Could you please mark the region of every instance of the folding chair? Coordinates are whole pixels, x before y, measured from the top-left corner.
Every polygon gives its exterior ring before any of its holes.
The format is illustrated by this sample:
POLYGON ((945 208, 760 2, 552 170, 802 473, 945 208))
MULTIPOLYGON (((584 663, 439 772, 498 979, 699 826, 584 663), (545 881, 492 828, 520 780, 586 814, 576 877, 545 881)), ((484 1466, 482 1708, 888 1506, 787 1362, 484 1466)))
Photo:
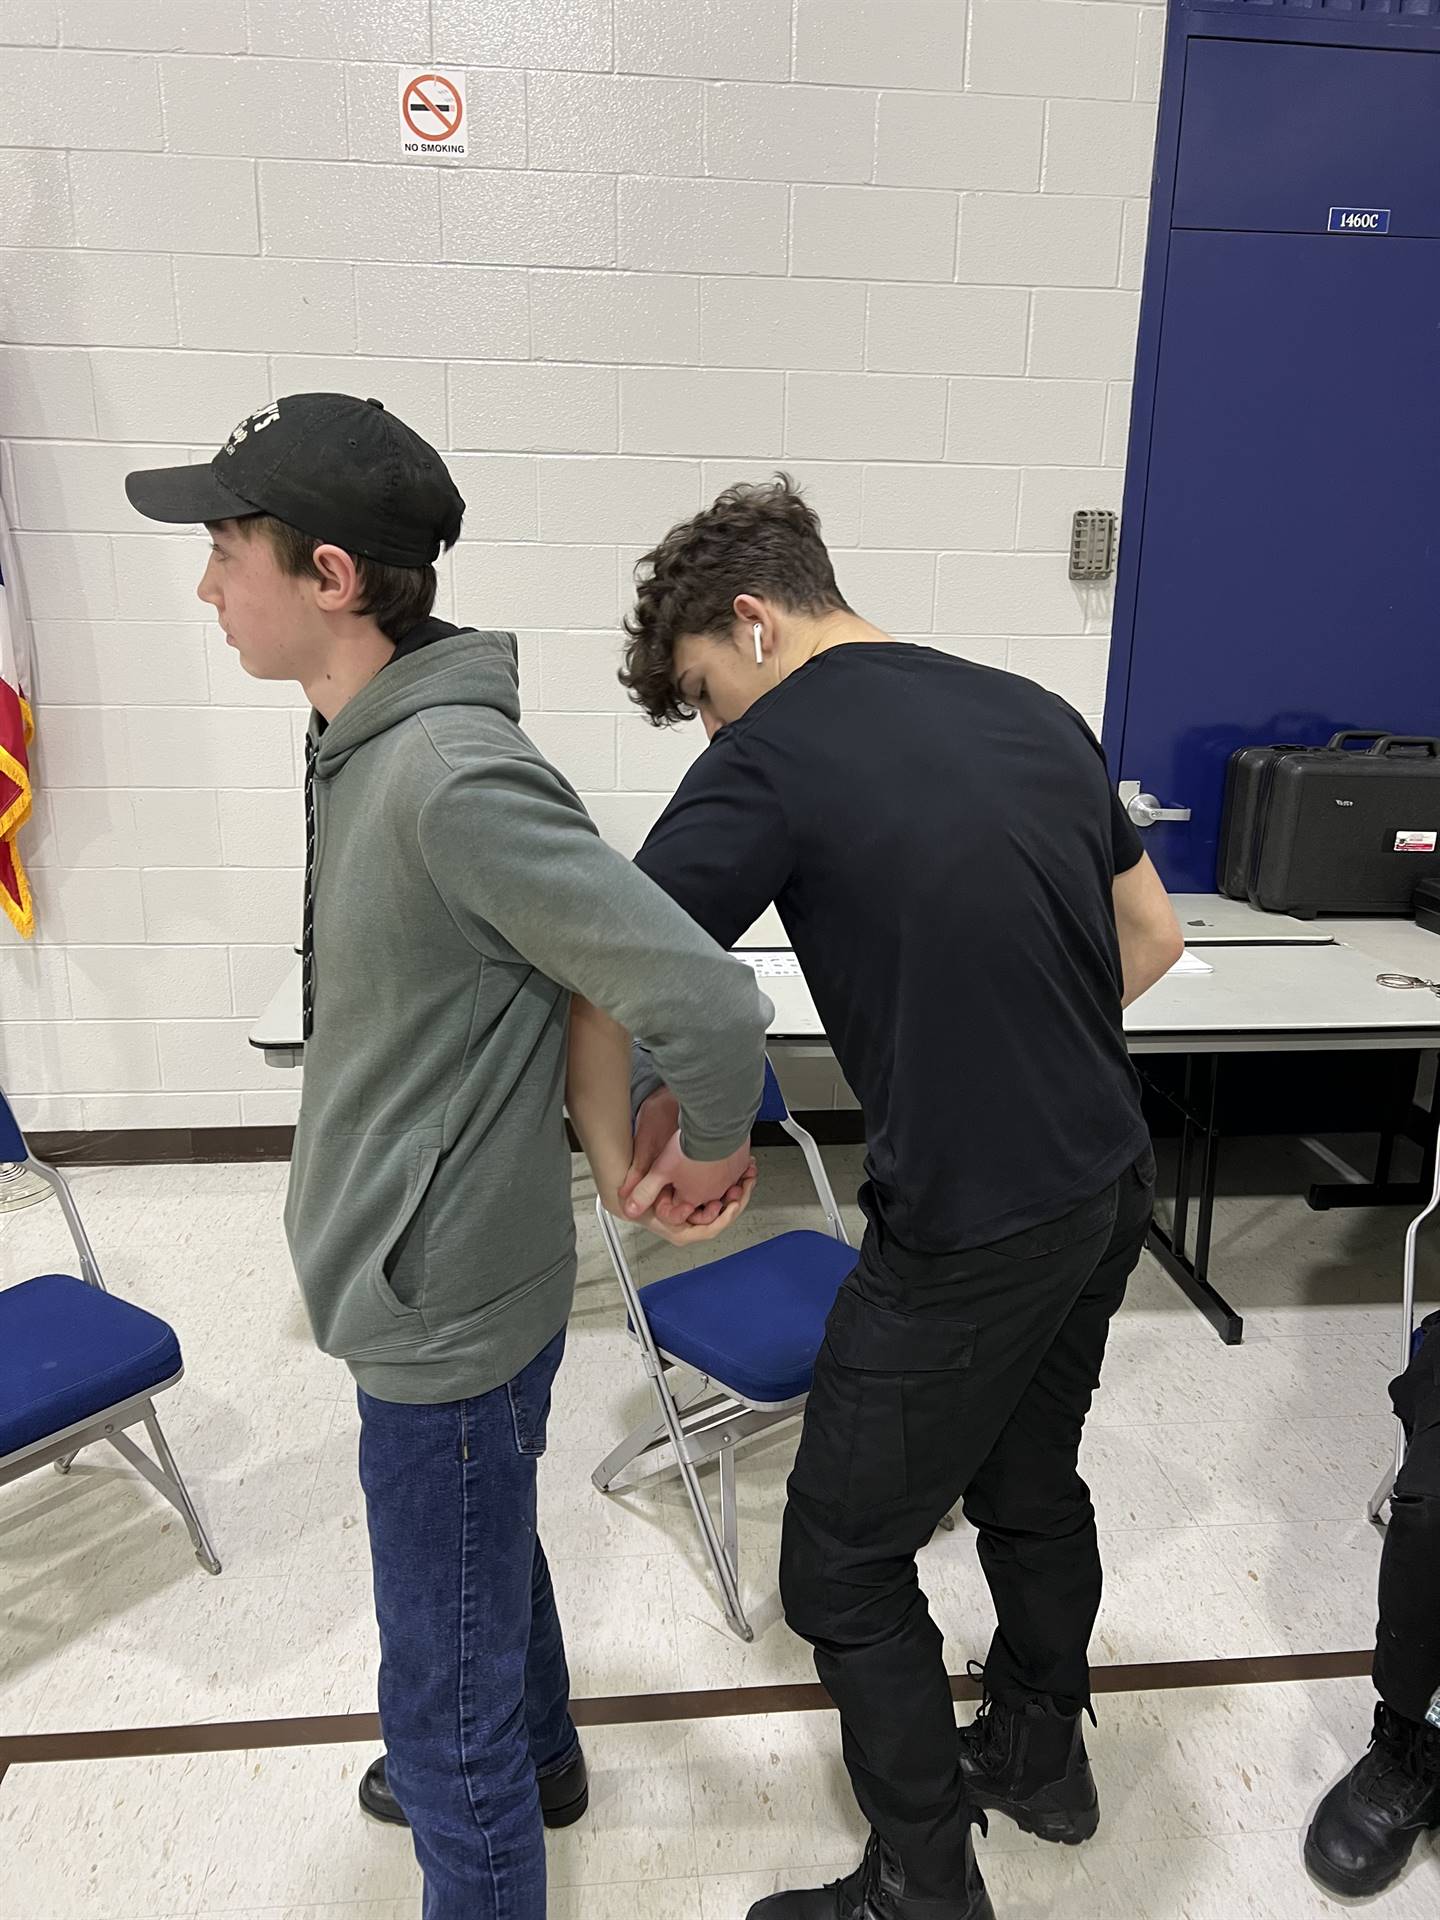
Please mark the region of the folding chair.
POLYGON ((597 1202, 597 1218, 658 1405, 659 1421, 635 1430, 596 1470, 592 1482, 603 1494, 658 1473, 677 1472, 685 1486, 730 1627, 744 1642, 754 1638, 740 1598, 735 1453, 738 1444, 796 1415, 803 1407, 830 1307, 856 1262, 815 1140, 792 1118, 768 1061, 760 1120, 776 1122, 801 1148, 828 1230, 789 1232, 637 1289, 614 1218, 597 1202), (718 1529, 697 1470, 711 1460, 719 1460, 721 1521, 718 1529), (671 1373, 681 1367, 701 1376, 684 1406, 675 1391, 671 1373))
MULTIPOLYGON (((1440 1154, 1437 1154, 1434 1184, 1428 1206, 1411 1222, 1406 1239, 1402 1309, 1400 1372, 1404 1372, 1416 1352, 1421 1330, 1416 1327, 1417 1251, 1420 1229, 1440 1208, 1440 1154)), ((1368 1518, 1376 1524, 1384 1526, 1383 1515, 1406 1457, 1407 1443, 1404 1429, 1397 1420, 1394 1462, 1384 1475, 1367 1507, 1368 1518)))
POLYGON ((162 1431, 153 1396, 180 1381, 184 1368, 177 1336, 166 1322, 108 1293, 67 1182, 57 1170, 32 1156, 5 1097, 0 1093, 0 1171, 25 1170, 47 1183, 57 1197, 78 1256, 80 1275, 40 1275, 0 1291, 0 1487, 50 1463, 66 1475, 80 1449, 105 1439, 181 1513, 201 1566, 214 1575, 222 1570, 162 1431), (144 1422, 159 1465, 136 1446, 126 1430, 144 1422))

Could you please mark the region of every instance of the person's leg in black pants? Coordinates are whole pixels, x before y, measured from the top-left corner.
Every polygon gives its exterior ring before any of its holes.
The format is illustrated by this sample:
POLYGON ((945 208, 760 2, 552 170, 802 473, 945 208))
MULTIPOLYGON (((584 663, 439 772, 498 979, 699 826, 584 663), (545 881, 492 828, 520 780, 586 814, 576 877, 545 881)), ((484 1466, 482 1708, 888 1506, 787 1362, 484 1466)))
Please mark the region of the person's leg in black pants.
POLYGON ((992 1449, 964 1494, 964 1513, 977 1530, 979 1555, 996 1609, 997 1626, 985 1664, 986 1704, 961 1737, 961 1762, 971 1800, 984 1809, 1003 1812, 1026 1830, 1048 1840, 1077 1844, 1091 1837, 1100 1823, 1098 1797, 1085 1750, 1081 1720, 1090 1707, 1088 1647, 1102 1596, 1102 1568, 1093 1505, 1077 1464, 1083 1428, 1099 1379, 1110 1326, 1142 1250, 1153 1206, 1153 1167, 1147 1158, 1122 1185, 1113 1236, 992 1449))
MULTIPOLYGON (((993 1246, 947 1257, 917 1256, 868 1235, 857 1272, 840 1292, 820 1354, 786 1509, 780 1584, 790 1625, 815 1647, 817 1671, 840 1709, 845 1757, 860 1806, 917 1889, 957 1900, 971 1880, 970 1821, 941 1643, 918 1583, 915 1554, 978 1475, 1097 1272, 1114 1258, 1123 1205, 1132 1265, 1140 1246, 1130 1218, 1148 1207, 1148 1182, 1134 1172, 1065 1218, 993 1246)), ((1055 1444, 1069 1451, 1070 1469, 1104 1339, 1098 1326, 1098 1349, 1055 1444)))
POLYGON ((1122 1187, 1112 1240, 1087 1280, 992 1449, 964 1493, 964 1515, 979 1531, 978 1551, 996 1609, 997 1627, 986 1661, 987 1689, 993 1698, 1018 1704, 1033 1698, 1049 1699, 1068 1713, 1078 1713, 1090 1705, 1088 1646, 1101 1599, 1102 1573, 1094 1509, 1077 1464, 1083 1429, 1099 1380, 1110 1326, 1142 1251, 1152 1212, 1153 1188, 1144 1166, 1122 1187))
POLYGON ((1393 1489, 1379 1584, 1379 1621, 1374 1677, 1377 1693, 1395 1713, 1413 1722, 1424 1721, 1440 1689, 1440 1316, 1439 1312, 1424 1322, 1424 1337, 1407 1370, 1390 1385, 1391 1398, 1408 1438, 1408 1452, 1393 1489))
POLYGON ((1440 1829, 1440 1313, 1425 1321, 1425 1337, 1407 1370, 1391 1384, 1391 1397, 1410 1446, 1394 1487, 1379 1580, 1379 1620, 1373 1678, 1379 1698, 1370 1750, 1321 1802, 1307 1835, 1305 1857, 1312 1874, 1331 1891, 1354 1897, 1379 1893, 1400 1875, 1421 1832, 1440 1829))

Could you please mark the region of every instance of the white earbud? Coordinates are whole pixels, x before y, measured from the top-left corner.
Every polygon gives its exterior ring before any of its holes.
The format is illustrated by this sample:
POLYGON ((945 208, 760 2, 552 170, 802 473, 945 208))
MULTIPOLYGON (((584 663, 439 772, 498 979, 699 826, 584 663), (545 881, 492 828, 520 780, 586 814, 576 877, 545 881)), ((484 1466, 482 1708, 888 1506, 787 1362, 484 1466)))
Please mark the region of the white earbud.
POLYGON ((755 657, 757 666, 762 666, 764 662, 763 635, 763 627, 759 621, 753 624, 753 634, 755 650, 755 657))

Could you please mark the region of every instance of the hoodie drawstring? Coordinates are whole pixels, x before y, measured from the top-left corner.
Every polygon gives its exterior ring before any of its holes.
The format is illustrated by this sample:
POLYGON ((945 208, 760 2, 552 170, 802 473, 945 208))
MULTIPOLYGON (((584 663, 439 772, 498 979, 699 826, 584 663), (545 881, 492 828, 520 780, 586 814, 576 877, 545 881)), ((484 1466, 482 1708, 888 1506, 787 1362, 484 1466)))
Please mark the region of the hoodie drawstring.
POLYGON ((302 919, 302 1036, 308 1043, 313 1031, 315 970, 314 933, 314 901, 316 838, 316 769, 317 747, 313 735, 307 732, 304 805, 306 846, 305 879, 302 919))

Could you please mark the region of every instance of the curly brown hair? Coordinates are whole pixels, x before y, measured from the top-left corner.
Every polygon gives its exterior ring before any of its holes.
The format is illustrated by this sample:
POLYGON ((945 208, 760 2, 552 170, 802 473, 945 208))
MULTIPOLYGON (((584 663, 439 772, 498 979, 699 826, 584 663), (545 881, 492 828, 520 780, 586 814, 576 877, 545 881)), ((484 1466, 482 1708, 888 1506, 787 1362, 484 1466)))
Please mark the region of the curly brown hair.
POLYGON ((619 679, 656 727, 694 717, 677 693, 673 668, 675 644, 685 635, 725 635, 735 622, 734 600, 746 593, 770 600, 790 612, 814 615, 850 609, 839 590, 817 516, 789 475, 781 472, 770 483, 733 485, 692 520, 678 525, 637 565, 637 607, 624 624, 629 638, 619 679))

